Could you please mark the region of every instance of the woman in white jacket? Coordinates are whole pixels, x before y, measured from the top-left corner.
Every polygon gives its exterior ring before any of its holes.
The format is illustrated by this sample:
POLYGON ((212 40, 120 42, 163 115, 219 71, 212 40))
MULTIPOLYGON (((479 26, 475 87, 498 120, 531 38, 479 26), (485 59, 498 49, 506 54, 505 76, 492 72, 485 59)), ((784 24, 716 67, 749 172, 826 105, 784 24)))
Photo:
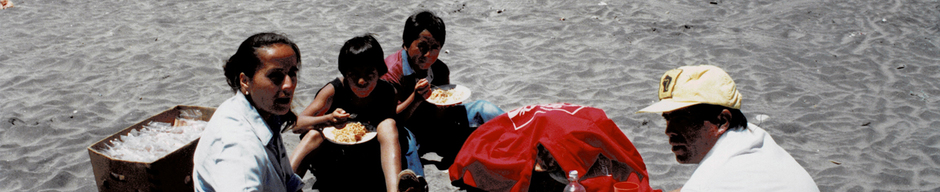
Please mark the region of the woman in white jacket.
POLYGON ((193 182, 196 191, 298 191, 303 185, 301 178, 292 171, 280 134, 281 127, 293 125, 297 118, 289 109, 297 82, 297 75, 301 62, 299 50, 295 44, 282 35, 271 33, 259 33, 250 37, 242 43, 236 52, 223 67, 228 83, 236 94, 221 104, 213 115, 201 137, 194 155, 193 182))

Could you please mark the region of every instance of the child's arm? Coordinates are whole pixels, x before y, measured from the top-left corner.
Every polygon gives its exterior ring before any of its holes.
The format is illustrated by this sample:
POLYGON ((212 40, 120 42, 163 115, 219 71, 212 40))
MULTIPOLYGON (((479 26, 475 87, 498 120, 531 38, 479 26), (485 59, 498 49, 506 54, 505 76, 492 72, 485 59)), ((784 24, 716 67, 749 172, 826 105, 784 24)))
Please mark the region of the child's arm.
POLYGON ((316 125, 320 125, 328 123, 333 123, 344 120, 350 115, 341 109, 338 109, 327 115, 325 111, 329 110, 331 104, 335 93, 335 90, 331 83, 321 89, 312 103, 302 112, 298 116, 297 124, 294 127, 294 133, 303 132, 311 129, 316 125))
POLYGON ((396 113, 400 115, 405 120, 409 119, 414 111, 424 100, 423 94, 425 94, 430 90, 429 82, 425 79, 420 79, 416 84, 413 92, 409 95, 407 99, 398 104, 396 109, 396 113))

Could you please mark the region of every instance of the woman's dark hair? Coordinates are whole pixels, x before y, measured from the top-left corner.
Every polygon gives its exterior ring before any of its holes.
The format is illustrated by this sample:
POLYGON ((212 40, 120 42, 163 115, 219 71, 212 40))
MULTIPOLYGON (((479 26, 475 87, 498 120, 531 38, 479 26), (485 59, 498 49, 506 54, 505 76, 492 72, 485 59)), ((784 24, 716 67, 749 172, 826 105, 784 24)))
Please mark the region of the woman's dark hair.
POLYGON ((440 45, 443 46, 445 41, 446 36, 445 25, 442 19, 436 16, 431 11, 422 11, 409 17, 406 21, 402 37, 403 39, 403 47, 407 47, 418 38, 420 33, 425 30, 428 30, 434 39, 437 40, 440 45))
POLYGON ((379 76, 384 75, 388 70, 385 64, 383 51, 377 40, 370 34, 367 34, 355 37, 345 42, 345 43, 341 49, 338 58, 338 69, 344 76, 355 67, 373 67, 377 71, 379 76))
POLYGON ((739 130, 747 128, 747 120, 743 113, 739 109, 735 109, 717 105, 707 104, 699 104, 688 107, 690 113, 695 114, 702 114, 697 116, 702 117, 706 120, 714 124, 718 124, 721 123, 717 117, 724 109, 728 109, 732 116, 729 126, 729 130, 739 130))
POLYGON ((283 35, 274 33, 259 33, 251 36, 241 43, 235 54, 230 57, 223 66, 224 74, 227 80, 227 82, 233 91, 238 92, 240 87, 238 76, 242 73, 249 77, 252 77, 262 63, 257 56, 257 49, 277 44, 283 44, 290 45, 295 53, 296 59, 299 65, 301 62, 301 54, 296 44, 283 35))

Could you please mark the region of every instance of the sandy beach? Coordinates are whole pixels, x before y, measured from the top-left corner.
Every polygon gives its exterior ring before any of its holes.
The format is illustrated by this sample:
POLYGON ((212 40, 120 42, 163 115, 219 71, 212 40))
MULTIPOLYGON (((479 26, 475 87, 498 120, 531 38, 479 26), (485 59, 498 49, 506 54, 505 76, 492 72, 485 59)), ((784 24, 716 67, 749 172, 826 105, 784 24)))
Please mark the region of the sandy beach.
MULTIPOLYGON (((37 1, 13 0, 16 6, 0 11, 0 105, 0 191, 97 191, 86 146, 175 105, 217 106, 233 94, 226 85, 221 66, 243 40, 254 33, 273 31, 288 35, 302 50, 302 66, 294 104, 296 112, 302 110, 324 84, 340 75, 336 66, 338 51, 345 39, 373 32, 388 55, 400 49, 404 18, 420 10, 431 10, 445 20, 448 34, 440 58, 451 66, 451 81, 473 89, 472 99, 489 100, 507 111, 527 105, 562 102, 603 108, 641 152, 654 188, 671 190, 682 186, 696 166, 677 164, 664 133, 665 121, 656 114, 634 114, 637 110, 656 101, 657 82, 664 71, 684 65, 712 64, 722 67, 734 78, 743 97, 742 110, 751 122, 759 124, 808 171, 822 191, 940 191, 940 3, 936 0, 797 1, 665 0, 609 1, 486 0, 482 1, 224 1, 220 0, 160 1, 110 0, 92 1, 37 1)), ((432 191, 456 191, 444 170, 425 165, 432 191)), ((297 134, 285 133, 287 147, 297 144, 297 134)))

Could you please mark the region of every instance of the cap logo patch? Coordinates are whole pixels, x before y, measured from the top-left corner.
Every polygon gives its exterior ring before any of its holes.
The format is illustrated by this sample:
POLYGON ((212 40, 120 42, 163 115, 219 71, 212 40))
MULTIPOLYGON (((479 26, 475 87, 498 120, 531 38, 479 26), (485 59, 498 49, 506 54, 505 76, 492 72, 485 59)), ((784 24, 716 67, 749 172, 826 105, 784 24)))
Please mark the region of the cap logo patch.
POLYGON ((672 81, 672 77, 667 75, 667 76, 663 78, 662 83, 663 88, 663 92, 668 92, 669 86, 668 86, 671 82, 672 81))
POLYGON ((683 69, 674 69, 666 72, 663 76, 661 80, 661 86, 659 96, 659 100, 672 98, 673 96, 672 94, 675 88, 677 79, 681 73, 683 69))

